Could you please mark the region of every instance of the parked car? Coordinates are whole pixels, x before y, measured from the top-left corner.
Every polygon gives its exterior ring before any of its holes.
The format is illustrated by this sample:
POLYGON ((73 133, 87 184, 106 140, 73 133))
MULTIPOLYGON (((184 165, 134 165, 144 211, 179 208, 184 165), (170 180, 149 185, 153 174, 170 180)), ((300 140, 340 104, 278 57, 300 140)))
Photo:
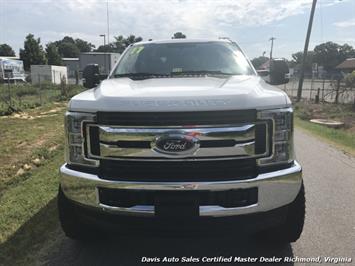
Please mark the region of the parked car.
POLYGON ((65 118, 66 124, 66 163, 60 167, 61 174, 58 201, 59 216, 63 230, 69 238, 84 239, 101 229, 129 233, 201 232, 206 233, 250 231, 268 239, 289 242, 297 241, 302 231, 305 213, 305 198, 300 164, 295 160, 293 149, 293 111, 290 100, 284 92, 272 86, 287 83, 287 65, 282 64, 270 71, 270 85, 260 77, 237 44, 229 40, 207 40, 171 39, 173 40, 141 42, 129 46, 122 55, 110 75, 103 82, 97 66, 91 64, 85 72, 85 85, 90 89, 77 95, 71 99, 65 118))

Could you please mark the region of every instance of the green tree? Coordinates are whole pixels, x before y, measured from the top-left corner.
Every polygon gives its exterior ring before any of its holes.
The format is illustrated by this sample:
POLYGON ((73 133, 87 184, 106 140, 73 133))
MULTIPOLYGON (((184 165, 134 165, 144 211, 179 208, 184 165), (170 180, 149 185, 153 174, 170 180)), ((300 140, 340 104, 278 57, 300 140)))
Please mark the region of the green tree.
POLYGON ((33 34, 28 34, 24 42, 24 49, 20 49, 20 59, 23 61, 25 70, 29 70, 31 65, 37 65, 46 64, 46 58, 45 53, 41 44, 40 43, 40 38, 35 39, 33 34))
POLYGON ((131 44, 142 41, 144 39, 141 37, 135 37, 137 36, 130 34, 132 35, 130 35, 126 38, 124 42, 126 46, 126 47, 130 45, 131 44))
POLYGON ((5 43, 4 44, 0 44, 0 56, 15 56, 15 53, 11 46, 5 43))
POLYGON ((108 44, 99 46, 95 51, 100 52, 108 52, 121 53, 131 44, 142 41, 143 39, 142 37, 138 36, 136 37, 135 35, 131 34, 126 39, 123 35, 115 36, 113 42, 108 44))
POLYGON ((75 38, 75 44, 81 53, 82 52, 91 52, 95 47, 92 43, 85 41, 81 39, 77 38, 76 40, 75 38))
POLYGON ((352 88, 354 88, 355 86, 355 71, 352 71, 354 72, 348 74, 345 78, 345 81, 346 85, 352 88))
POLYGON ((115 52, 121 53, 125 50, 126 46, 126 39, 121 35, 114 37, 115 41, 113 43, 113 47, 114 45, 115 52))
POLYGON ((329 71, 333 70, 335 66, 339 64, 342 61, 340 57, 339 51, 341 46, 333 42, 327 42, 316 46, 314 49, 314 61, 319 64, 323 66, 325 70, 329 71))
POLYGON ((58 48, 55 43, 48 43, 46 46, 46 55, 48 62, 49 65, 62 65, 62 60, 58 50, 58 48))
POLYGON ((261 65, 262 65, 268 61, 269 59, 269 58, 264 56, 260 56, 258 57, 251 60, 251 61, 255 69, 259 69, 261 65))
POLYGON ((95 51, 98 52, 117 52, 115 48, 114 44, 110 43, 111 44, 102 45, 98 47, 95 51))
POLYGON ((96 47, 91 43, 86 41, 79 38, 75 39, 69 36, 65 36, 62 40, 59 40, 53 43, 58 47, 59 53, 62 57, 78 57, 80 52, 90 52, 96 47))
POLYGON ((80 51, 76 45, 74 44, 76 43, 66 42, 61 42, 58 47, 59 52, 61 56, 61 57, 68 58, 77 58, 79 55, 80 51))
POLYGON ((327 42, 316 46, 314 49, 314 61, 320 65, 324 66, 325 70, 330 71, 334 70, 336 66, 345 60, 345 59, 350 58, 355 56, 355 51, 353 47, 347 44, 341 45, 338 44, 333 42, 327 42))
POLYGON ((177 39, 186 38, 186 34, 185 36, 182 32, 176 32, 175 34, 174 32, 172 39, 177 39))
POLYGON ((139 36, 137 38, 135 35, 131 34, 126 39, 125 37, 121 35, 114 37, 115 39, 114 43, 113 41, 114 52, 121 53, 131 44, 142 41, 143 39, 143 38, 139 36))
POLYGON ((63 42, 75 44, 75 40, 71 37, 70 36, 66 36, 60 41, 63 42))
POLYGON ((351 46, 347 44, 343 44, 345 45, 340 46, 339 52, 341 60, 341 62, 348 58, 352 58, 355 57, 355 49, 351 46))
MULTIPOLYGON (((303 61, 303 52, 301 51, 293 54, 292 55, 293 60, 289 64, 297 69, 300 69, 303 61)), ((312 66, 314 59, 313 60, 314 54, 314 52, 313 51, 309 51, 307 54, 305 68, 305 72, 312 72, 312 66)))

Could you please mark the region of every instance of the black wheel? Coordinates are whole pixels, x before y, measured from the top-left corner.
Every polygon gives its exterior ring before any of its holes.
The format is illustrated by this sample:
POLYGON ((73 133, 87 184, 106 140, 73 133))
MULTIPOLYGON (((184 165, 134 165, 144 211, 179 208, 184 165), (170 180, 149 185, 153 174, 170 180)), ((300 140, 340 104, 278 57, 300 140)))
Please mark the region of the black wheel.
POLYGON ((303 229, 305 217, 305 198, 304 185, 302 184, 301 188, 296 198, 289 206, 287 214, 286 220, 283 224, 278 226, 279 227, 271 228, 262 232, 259 236, 264 240, 271 241, 277 243, 288 243, 297 241, 301 235, 303 229))
POLYGON ((71 202, 67 199, 62 190, 59 186, 58 197, 58 208, 59 218, 61 225, 62 229, 67 237, 78 240, 87 240, 92 239, 95 235, 92 233, 96 231, 94 229, 88 225, 83 223, 77 211, 71 202))

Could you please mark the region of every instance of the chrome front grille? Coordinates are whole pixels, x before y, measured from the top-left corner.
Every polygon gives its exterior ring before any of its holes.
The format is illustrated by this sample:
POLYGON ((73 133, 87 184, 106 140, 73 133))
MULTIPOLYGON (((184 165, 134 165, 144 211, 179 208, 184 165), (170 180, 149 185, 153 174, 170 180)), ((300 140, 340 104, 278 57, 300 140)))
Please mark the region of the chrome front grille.
POLYGON ((87 142, 86 143, 86 156, 91 159, 112 160, 152 160, 156 161, 161 160, 189 160, 193 161, 200 160, 236 159, 257 158, 266 157, 269 153, 269 147, 268 134, 269 128, 267 122, 263 121, 249 123, 206 125, 195 126, 189 125, 167 126, 131 126, 86 124, 85 129, 87 142), (195 139, 195 147, 187 152, 165 153, 156 148, 157 141, 165 136, 184 136, 195 139))

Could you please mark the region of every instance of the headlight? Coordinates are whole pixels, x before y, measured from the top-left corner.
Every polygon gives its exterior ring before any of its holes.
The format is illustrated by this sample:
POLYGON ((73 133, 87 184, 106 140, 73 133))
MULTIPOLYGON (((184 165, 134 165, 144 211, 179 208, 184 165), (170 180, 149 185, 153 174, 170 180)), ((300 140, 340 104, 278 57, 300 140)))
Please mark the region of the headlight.
POLYGON ((290 163, 294 160, 293 141, 293 108, 285 108, 281 109, 267 110, 258 112, 258 119, 265 120, 269 120, 272 125, 272 134, 271 139, 272 143, 271 148, 271 156, 267 158, 262 158, 257 161, 260 166, 274 165, 275 164, 290 163))
POLYGON ((99 165, 99 161, 85 158, 85 152, 84 148, 85 146, 84 139, 83 126, 85 122, 94 122, 96 118, 94 114, 88 113, 70 112, 66 112, 65 117, 66 142, 66 147, 65 158, 67 163, 70 164, 81 165, 86 166, 90 166, 94 167, 99 165))

